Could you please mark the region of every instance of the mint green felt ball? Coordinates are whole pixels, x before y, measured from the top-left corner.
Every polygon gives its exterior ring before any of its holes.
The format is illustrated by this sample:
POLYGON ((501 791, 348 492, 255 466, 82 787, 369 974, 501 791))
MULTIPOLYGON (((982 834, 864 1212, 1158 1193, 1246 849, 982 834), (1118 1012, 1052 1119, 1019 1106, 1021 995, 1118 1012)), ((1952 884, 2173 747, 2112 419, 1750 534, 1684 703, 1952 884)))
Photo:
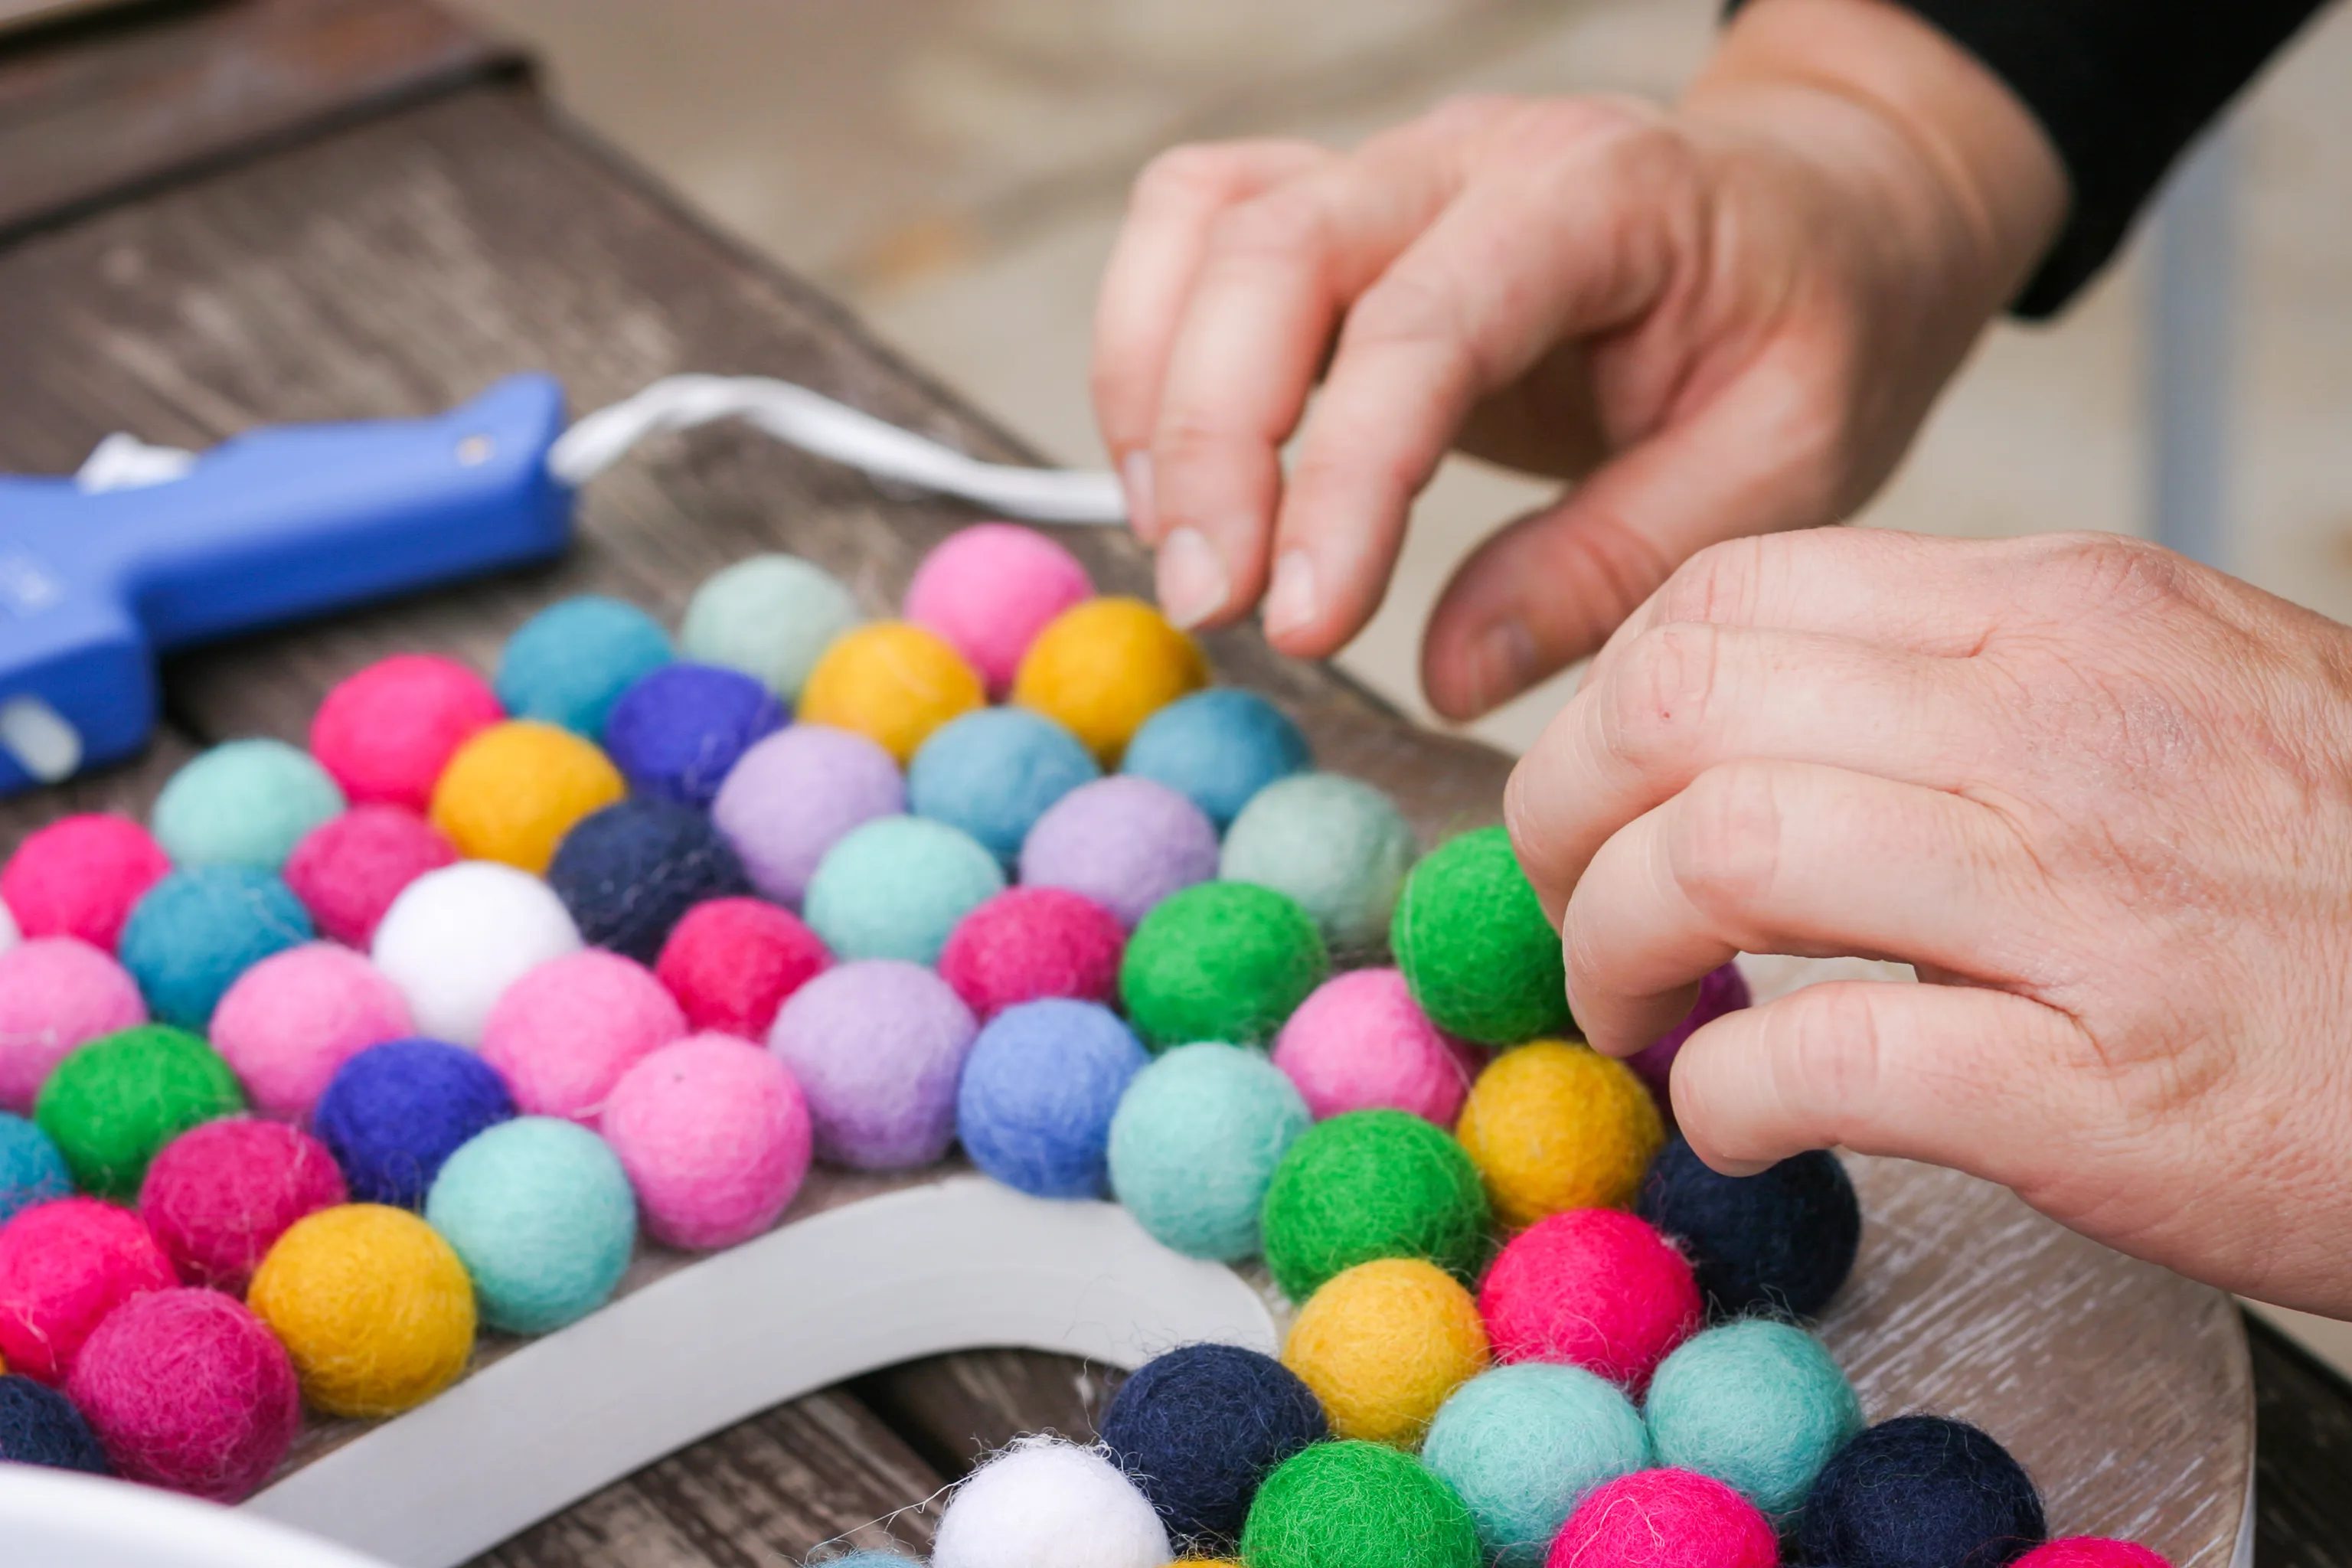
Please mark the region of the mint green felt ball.
POLYGON ((1263 787, 1234 819, 1223 844, 1219 875, 1224 879, 1259 884, 1285 893, 1305 909, 1333 950, 1352 952, 1376 951, 1385 940, 1397 900, 1417 848, 1412 827, 1388 795, 1365 782, 1336 773, 1310 773, 1279 779, 1263 787))
POLYGON ((743 559, 707 578, 689 601, 679 634, 679 648, 687 659, 735 669, 755 677, 786 702, 796 701, 809 674, 830 644, 861 619, 858 605, 848 588, 825 571, 797 556, 770 552, 743 559))
POLYGON ((1161 900, 1136 925, 1122 959, 1118 991, 1129 1021, 1152 1050, 1203 1040, 1251 1045, 1266 1042, 1329 972, 1328 953, 1311 918, 1288 896, 1255 884, 1219 880, 1188 887, 1161 900))
POLYGON ((177 866, 237 865, 278 871, 308 832, 345 810, 344 795, 326 771, 306 752, 280 741, 251 738, 210 748, 178 770, 158 795, 150 816, 153 837, 177 866))
POLYGON ((1733 1322, 1695 1335, 1666 1358, 1653 1378, 1644 1406, 1658 1464, 1698 1471, 1731 1485, 1768 1514, 1785 1517, 1801 1508, 1822 1466, 1864 1424, 1859 1401, 1841 1369, 1818 1337, 1790 1324, 1758 1318, 1733 1322))
POLYGON ((1542 1568, 1549 1544, 1584 1494, 1602 1482, 1648 1467, 1651 1445, 1641 1417, 1618 1386, 1580 1366, 1530 1362, 1490 1369, 1449 1395, 1430 1426, 1422 1449, 1422 1461, 1451 1484, 1470 1510, 1489 1560, 1497 1568, 1542 1568))
POLYGON ((1190 1256, 1233 1263, 1256 1255, 1260 1246, 1259 1211, 1276 1164, 1290 1144, 1312 1125, 1308 1108, 1292 1081, 1260 1051, 1217 1043, 1198 1043, 1171 1049, 1131 1079, 1109 1125, 1108 1163, 1112 1191, 1143 1227, 1162 1244, 1190 1256))
POLYGON ((629 1264, 635 1233, 635 1198, 621 1161, 601 1137, 571 1121, 524 1116, 492 1126, 464 1143, 444 1162, 426 1196, 425 1219, 454 1248, 471 1277, 484 1320, 496 1328, 520 1333, 546 1333, 587 1315, 609 1299, 629 1264))
POLYGON ((1506 1047, 1565 1033, 1575 1026, 1566 1001, 1562 942, 1522 869, 1503 826, 1467 832, 1437 847, 1412 868, 1396 905, 1391 929, 1391 948, 1414 1000, 1441 1029, 1479 1044, 1506 1047))
POLYGON ((827 850, 806 886, 803 916, 836 960, 893 959, 934 965, 950 934, 966 914, 1006 886, 996 857, 968 834, 946 824, 918 816, 878 817, 849 831, 827 850))

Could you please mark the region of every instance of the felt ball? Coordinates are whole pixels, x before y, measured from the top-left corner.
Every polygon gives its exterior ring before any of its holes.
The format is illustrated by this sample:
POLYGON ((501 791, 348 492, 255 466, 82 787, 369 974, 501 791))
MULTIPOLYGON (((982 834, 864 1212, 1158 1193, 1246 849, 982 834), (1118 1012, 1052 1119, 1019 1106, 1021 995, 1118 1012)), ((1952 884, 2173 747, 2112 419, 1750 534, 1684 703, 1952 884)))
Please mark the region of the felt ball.
POLYGON ((719 1034, 702 1034, 663 1047, 625 1072, 607 1100, 599 1126, 635 1187, 648 1233, 668 1246, 702 1249, 730 1247, 765 1230, 786 1208, 806 1174, 813 1145, 809 1103, 793 1074, 776 1058, 747 1042, 719 1034))
POLYGON ((89 1041, 146 1022, 148 1014, 135 982, 109 954, 75 937, 38 937, 0 952, 0 1105, 26 1110, 54 1067, 71 1050, 89 1041))
POLYGON ((1120 995, 1130 1020, 1153 1048, 1204 1039, 1254 1045, 1267 1041, 1328 973, 1329 958, 1312 921, 1286 895, 1253 884, 1218 881, 1189 887, 1162 901, 1139 922, 1121 959, 1120 995))
POLYGON ((323 767, 305 752, 279 741, 252 738, 211 747, 178 770, 158 795, 151 814, 151 828, 159 846, 180 866, 236 865, 278 871, 306 833, 345 809, 343 792, 323 767))
POLYGON ((1931 1415, 1906 1415, 1868 1427, 1840 1448, 1816 1478, 1804 1510, 1800 1536, 1805 1562, 1839 1563, 1840 1568, 2003 1568, 2043 1542, 2047 1524, 2032 1479, 1996 1439, 1963 1421, 1931 1415))
POLYGON ((1450 1483, 1470 1510, 1489 1559, 1498 1568, 1541 1568, 1549 1545, 1580 1500, 1596 1486, 1649 1465, 1650 1445, 1642 1419, 1618 1387, 1578 1367, 1531 1363, 1489 1369, 1464 1384, 1444 1402, 1430 1426, 1420 1455, 1424 1464, 1450 1483))
POLYGON ((2077 1536, 2051 1541, 2032 1550, 2017 1560, 2018 1568, 2173 1568, 2168 1560, 2143 1545, 2119 1540, 2077 1536))
POLYGON ((1043 1198, 1087 1198, 1104 1194, 1108 1180, 1108 1147, 1111 1120, 1130 1080, 1150 1058, 1132 1033, 1108 1008, 1088 1002, 1048 998, 1011 1007, 979 1030, 964 1064, 957 1097, 957 1135, 980 1170, 1010 1186, 1043 1198))
POLYGON ((1190 1256, 1232 1262, 1253 1257, 1261 1249, 1260 1212, 1276 1165, 1286 1150, 1311 1124, 1307 1106, 1290 1081, 1258 1051, 1216 1043, 1201 1043, 1171 1049, 1135 1076, 1111 1121, 1108 1153, 1112 1191, 1145 1230, 1166 1246, 1190 1256))
POLYGON ((465 1045, 479 1043, 494 1005, 509 986, 539 964, 580 950, 581 937, 562 900, 541 880, 508 866, 467 861, 425 874, 402 891, 380 923, 370 953, 376 966, 400 988, 419 1031, 465 1045))
POLYGON ((646 1055, 688 1034, 688 1019, 667 989, 646 968, 618 954, 591 949, 548 961, 529 972, 502 995, 488 1018, 480 1047, 481 1058, 506 1081, 520 1112, 593 1123, 620 1077, 646 1055))
POLYGON ((1625 1059, 1653 1090, 1662 1104, 1666 1103, 1672 1065, 1685 1040, 1704 1025, 1727 1014, 1748 1007, 1752 999, 1747 983, 1735 963, 1725 963, 1702 978, 1697 1000, 1684 1019, 1664 1036, 1625 1059))
POLYGON ((812 1561, 821 1563, 821 1568, 916 1568, 917 1560, 898 1552, 873 1549, 855 1551, 844 1556, 812 1561))
POLYGON ((1020 887, 1006 889, 982 903, 958 923, 940 954, 938 970, 982 1021, 1020 1003, 1051 997, 1108 1003, 1116 994, 1118 968, 1128 933, 1115 914, 1092 900, 1056 887, 1020 887))
POLYGON ((1612 1209, 1582 1209, 1550 1215, 1507 1243, 1482 1282, 1478 1302, 1499 1361, 1548 1361, 1581 1366, 1640 1394, 1663 1358, 1697 1329, 1704 1314, 1689 1266, 1669 1242, 1640 1218, 1612 1209))
POLYGON ((1474 1300, 1456 1279, 1420 1258, 1386 1258, 1344 1269, 1319 1287, 1300 1310, 1285 1341, 1282 1361, 1314 1391, 1328 1415, 1333 1433, 1342 1437, 1415 1447, 1441 1406, 1454 1391, 1486 1367, 1490 1352, 1474 1300))
POLYGON ((245 1104, 235 1076, 224 1059, 200 1037, 165 1025, 142 1025, 84 1044, 64 1058, 45 1083, 36 1102, 35 1120, 56 1142, 80 1189, 100 1197, 127 1202, 135 1196, 149 1163, 166 1143, 191 1127, 241 1110, 245 1104))
POLYGON ((1151 605, 1129 597, 1100 597, 1081 602, 1062 613, 1039 631, 1021 661, 1012 692, 1013 702, 1055 719, 1078 736, 1107 769, 1118 765, 1130 739, 1150 717, 1176 700, 1207 685, 1208 665, 1198 646, 1151 605))
POLYGON ((310 1213, 348 1202, 346 1181, 329 1149, 312 1135, 287 1123, 231 1117, 198 1125, 170 1142, 149 1164, 139 1192, 139 1212, 184 1283, 242 1295, 268 1247, 292 1225, 310 1213))
POLYGON ((289 1447, 300 1420, 300 1397, 291 1360, 269 1330, 237 1300, 208 1289, 177 1289, 149 1293, 125 1302, 90 1333, 72 1368, 68 1391, 99 1438, 117 1476, 225 1504, 239 1503, 262 1485, 289 1447))
POLYGON ((568 1121, 529 1115, 486 1129, 450 1155, 431 1186, 425 1211, 428 1223, 454 1247, 473 1282, 482 1320, 494 1328, 519 1333, 548 1333, 593 1311, 610 1298, 629 1265, 635 1234, 635 1198, 618 1155, 596 1133, 568 1121))
POLYGON ((424 1219, 402 1209, 362 1202, 321 1210, 298 1222, 273 1246, 252 1280, 247 1303, 287 1349, 307 1403, 328 1415, 388 1417, 421 1405, 457 1380, 470 1357, 478 1320, 473 1287, 457 1253, 424 1219))
POLYGON ((764 1039, 783 1001, 832 962, 822 942, 795 914, 752 897, 712 900, 691 910, 672 931, 655 964, 655 973, 676 1000, 691 1029, 720 1031, 752 1040, 764 1039))
POLYGON ((769 1035, 769 1047, 789 1068, 807 1098, 817 1155, 837 1164, 869 1170, 926 1166, 942 1157, 953 1140, 960 1075, 979 1026, 969 1010, 938 974, 914 964, 889 959, 844 963, 811 980, 784 1003, 769 1035))
POLYGON ((1381 945, 1416 847, 1412 827, 1387 795, 1368 783, 1334 773, 1307 773, 1279 779, 1260 791, 1234 820, 1222 847, 1219 874, 1223 879, 1259 884, 1286 894, 1312 917, 1327 942, 1339 951, 1367 952, 1381 945))
POLYGON ((253 1108, 266 1115, 291 1119, 305 1117, 341 1066, 360 1050, 415 1033, 415 1021, 398 987, 362 954, 329 943, 314 942, 277 953, 247 971, 230 988, 213 1015, 211 1043, 236 1074, 253 1108))
POLYGON ((341 1165, 353 1196, 362 1202, 414 1208, 420 1205, 443 1163, 457 1149, 483 1130, 516 1115, 514 1100, 496 1069, 465 1047, 429 1038, 408 1038, 373 1047, 353 1056, 338 1070, 315 1105, 314 1130, 341 1165))
POLYGON ((1448 1483, 1409 1455, 1391 1447, 1358 1440, 1311 1445, 1269 1474, 1251 1507, 1241 1542, 1242 1556, 1250 1568, 1479 1568, 1483 1559, 1474 1518, 1448 1483))
POLYGON ((1211 688, 1171 702, 1150 716, 1134 734, 1121 760, 1122 772, 1155 780, 1188 796, 1222 832, 1265 786, 1308 767, 1312 758, 1307 743, 1296 723, 1265 698, 1241 688, 1211 688))
POLYGON ((1318 1121, 1355 1110, 1387 1108, 1407 1111, 1444 1127, 1452 1127, 1485 1054, 1440 1032, 1414 1003, 1400 972, 1391 968, 1367 968, 1336 974, 1315 990, 1283 1026, 1273 1048, 1272 1062, 1291 1079, 1318 1121))
POLYGON ((310 731, 310 752, 353 804, 383 804, 421 813, 428 806, 436 782, 459 746, 478 731, 503 720, 507 713, 488 683, 466 666, 438 655, 405 654, 386 658, 360 669, 331 689, 318 708, 310 731))
POLYGON ((787 703, 797 700, 808 676, 827 647, 860 620, 855 595, 836 578, 805 560, 784 553, 765 553, 740 560, 705 579, 690 598, 679 630, 679 649, 686 658, 743 672, 787 703))
POLYGON ((1200 1342, 1167 1352, 1140 1367, 1120 1386, 1098 1426, 1103 1447, 1152 1503, 1172 1539, 1229 1541, 1239 1533, 1256 1489, 1268 1473, 1298 1451, 1328 1436, 1328 1423, 1312 1390, 1276 1359, 1239 1346, 1200 1342))
POLYGON ((478 731, 459 749, 436 784, 431 805, 431 821, 467 858, 501 862, 535 875, 544 872, 563 836, 582 818, 625 797, 627 784, 608 758, 587 740, 554 724, 519 719, 478 731))
POLYGON ((123 931, 118 958, 138 984, 154 1018, 189 1029, 207 1028, 218 1002, 240 974, 271 955, 310 941, 315 932, 306 910, 278 876, 254 867, 212 866, 176 870, 152 887, 134 907, 123 931))
POLYGON ((930 734, 954 717, 982 706, 986 696, 981 679, 950 643, 927 628, 891 620, 857 626, 837 637, 821 658, 803 688, 798 712, 803 721, 856 731, 877 742, 903 767, 930 734))
POLYGON ((0 1224, 33 1205, 71 1194, 71 1177, 65 1162, 54 1141, 34 1122, 14 1114, 0 1111, 0 1224))
POLYGON ((92 1198, 67 1198, 26 1208, 0 1227, 0 1352, 9 1370, 53 1385, 61 1384, 89 1333, 121 1303, 142 1292, 169 1289, 176 1283, 165 1255, 137 1214, 92 1198))
POLYGON ((140 898, 171 870, 171 860, 144 827, 124 816, 87 813, 62 818, 26 837, 0 872, 0 900, 25 938, 73 935, 109 953, 115 951, 124 923, 140 898))
POLYGON ((1828 1150, 1801 1152, 1753 1175, 1733 1178, 1709 1169, 1679 1134, 1662 1149, 1643 1183, 1637 1208, 1642 1216, 1679 1245, 1692 1261, 1698 1286, 1717 1312, 1728 1316, 1761 1311, 1810 1318, 1822 1312, 1852 1271, 1863 1226, 1860 1202, 1840 1159, 1828 1150))
POLYGON ((1181 795, 1150 779, 1120 774, 1079 786, 1045 812, 1032 828, 1020 851, 1020 879, 1026 885, 1059 888, 1084 895, 1109 909, 1130 929, 1168 896, 1216 876, 1219 846, 1215 828, 1204 813, 1181 795))
POLYGON ((958 1485, 950 1497, 932 1546, 932 1568, 1160 1568, 1172 1555, 1168 1535, 1152 1506, 1118 1468, 1097 1450, 1048 1437, 1024 1437, 987 1461, 958 1485))
POLYGON ((1757 1509, 1723 1482, 1685 1470, 1663 1468, 1639 1471, 1604 1483, 1590 1493, 1569 1518, 1552 1544, 1547 1560, 1549 1568, 1775 1568, 1780 1561, 1778 1542, 1769 1523, 1757 1509))
POLYGON ((1262 1212, 1265 1258, 1274 1278, 1292 1301, 1304 1301, 1331 1277, 1352 1266, 1382 1258, 1423 1258, 1463 1279, 1474 1277, 1486 1257, 1490 1213, 1476 1171, 1459 1145, 1443 1131, 1409 1113, 1389 1109, 1348 1112, 1317 1124, 1294 1142, 1276 1167, 1262 1212))
POLYGON ((982 678, 992 698, 1000 699, 1011 689, 1023 658, 1040 632, 1060 614, 1093 595, 1094 586, 1086 568, 1060 543, 1034 530, 1005 522, 984 522, 957 531, 928 553, 910 580, 904 601, 907 618, 935 632, 957 648, 982 678))
POLYGON ((494 681, 496 694, 506 711, 517 719, 541 721, 591 738, 601 735, 613 707, 633 684, 673 658, 669 638, 657 621, 635 605, 597 595, 563 600, 538 613, 515 632, 503 648, 494 681))
POLYGON ((1844 1375, 1822 1342, 1798 1327, 1767 1319, 1748 1319, 1694 1335, 1662 1362, 1651 1383, 1643 1408, 1659 1464, 1706 1474, 1729 1484, 1769 1515, 1790 1516, 1801 1507, 1817 1474, 1838 1448, 1863 1428, 1862 1406, 1844 1375))
POLYGON ((964 714, 936 730, 916 752, 908 775, 908 807, 916 814, 961 828, 1008 866, 1014 860, 1036 819, 1072 790, 1100 776, 1092 755, 1067 731, 1050 720, 1017 708, 992 708, 964 714))
POLYGON ((797 723, 768 738, 748 751, 727 778, 712 805, 712 820, 734 847, 758 892, 782 904, 798 905, 821 858, 843 836, 864 823, 906 810, 906 784, 892 755, 864 735, 814 723, 797 723))
POLYGON ((740 670, 681 661, 658 668, 634 683, 613 708, 603 734, 604 748, 636 794, 707 808, 727 774, 751 746, 784 725, 787 714, 779 700, 759 680, 740 670))
POLYGON ((548 884, 563 902, 583 940, 650 965, 679 920, 699 902, 748 894, 751 886, 733 848, 703 812, 660 798, 637 797, 607 806, 583 819, 565 835, 546 873, 548 884))
POLYGON ((97 1475, 110 1473, 106 1457, 88 1422, 66 1395, 26 1376, 12 1373, 0 1376, 0 1461, 44 1466, 97 1475))
POLYGON ((806 887, 804 919, 831 952, 844 960, 898 959, 926 964, 936 963, 950 933, 965 916, 1004 888, 1004 877, 992 855, 970 836, 943 823, 915 816, 883 817, 854 828, 829 849, 806 887))
POLYGON ((1496 826, 1459 836, 1423 858, 1412 869, 1396 905, 1390 933, 1391 947, 1416 1000, 1438 1027, 1480 1044, 1501 1047, 1573 1029, 1565 996, 1565 970, 1560 940, 1517 860, 1505 828, 1496 826))
POLYGON ((8 910, 5 901, 0 901, 0 954, 10 951, 22 941, 22 931, 13 913, 8 910))
POLYGON ((332 940, 362 950, 370 945, 383 917, 402 890, 422 875, 457 862, 457 849, 441 832, 413 811, 392 805, 360 805, 316 827, 299 843, 282 872, 287 884, 309 911, 320 932, 332 940))
POLYGON ((1631 1207, 1653 1158, 1664 1142, 1664 1124, 1648 1089, 1623 1062, 1600 1055, 1583 1045, 1545 1040, 1502 1052, 1478 1075, 1460 1114, 1455 1134, 1477 1168, 1499 1221, 1514 1229, 1567 1209, 1631 1207))

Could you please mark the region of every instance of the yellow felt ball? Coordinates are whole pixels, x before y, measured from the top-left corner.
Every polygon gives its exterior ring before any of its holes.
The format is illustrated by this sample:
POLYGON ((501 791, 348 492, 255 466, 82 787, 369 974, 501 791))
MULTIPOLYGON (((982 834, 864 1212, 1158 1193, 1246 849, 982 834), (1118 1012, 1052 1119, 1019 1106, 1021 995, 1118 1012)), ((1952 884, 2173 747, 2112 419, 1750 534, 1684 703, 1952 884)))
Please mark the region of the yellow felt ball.
POLYGON ((1199 647, 1152 606, 1129 597, 1100 597, 1079 603, 1053 620, 1039 633, 1018 667, 1012 700, 1059 721, 1078 736, 1106 767, 1115 767, 1134 733, 1158 710, 1208 683, 1208 667, 1199 647))
POLYGON ((863 733, 888 750, 903 768, 935 729, 986 702, 982 679, 950 644, 930 630, 905 622, 878 622, 853 628, 833 640, 802 689, 798 710, 800 720, 863 733))
POLYGON ((420 1405, 453 1383, 465 1369, 476 1336, 476 1305, 470 1280, 455 1250, 417 1215, 381 1205, 355 1204, 320 1210, 296 1223, 272 1246, 251 1281, 247 1302, 289 1351, 307 1402, 326 1414, 352 1416, 389 1416, 420 1405))
POLYGON ((1330 1278, 1309 1299, 1289 1331, 1281 1359, 1321 1400, 1334 1436, 1407 1446, 1417 1444, 1439 1407, 1456 1388, 1486 1368, 1489 1343, 1474 1299, 1457 1280, 1433 1265, 1419 1258, 1384 1258, 1355 1266, 1330 1278))
POLYGON ((580 819, 626 796, 626 784, 618 771, 596 745, 559 726, 536 721, 514 721, 490 726, 467 740, 453 756, 435 786, 430 807, 431 819, 467 858, 503 862, 536 875, 543 874, 561 839, 580 819))
POLYGON ((1457 1122, 1456 1135, 1478 1170, 1498 1219, 1516 1230, 1568 1209, 1631 1206, 1648 1167, 1665 1140, 1662 1118, 1649 1091, 1631 1068, 1580 1044, 1541 1041, 1505 1051, 1486 1067, 1472 1087, 1457 1122))

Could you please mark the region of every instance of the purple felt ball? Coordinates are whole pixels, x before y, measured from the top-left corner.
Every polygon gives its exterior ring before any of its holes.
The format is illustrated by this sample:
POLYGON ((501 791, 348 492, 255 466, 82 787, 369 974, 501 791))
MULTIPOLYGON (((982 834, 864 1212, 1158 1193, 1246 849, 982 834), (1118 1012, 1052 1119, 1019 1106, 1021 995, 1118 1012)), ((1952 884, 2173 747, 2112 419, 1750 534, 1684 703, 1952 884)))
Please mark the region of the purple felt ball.
POLYGON ((900 814, 906 810, 906 783, 890 753, 866 736, 822 725, 800 723, 765 739, 742 755, 712 803, 713 821, 735 849, 758 892, 775 901, 797 907, 819 860, 848 831, 874 818, 900 814))
POLYGON ((1667 1102, 1670 1069, 1684 1043, 1702 1026, 1718 1017, 1751 1005, 1751 995, 1748 984, 1735 964, 1726 963, 1703 977, 1697 999, 1685 1019, 1627 1060, 1654 1092, 1663 1106, 1667 1102))
POLYGON ((733 668, 678 661, 650 671, 627 689, 608 716, 603 736, 605 750, 635 793, 696 807, 709 806, 723 781, 748 750, 786 723, 785 710, 760 681, 733 668))
POLYGON ((926 1165, 942 1158, 955 1136, 957 1092, 962 1067, 978 1028, 973 1016, 945 981, 928 968, 898 960, 870 960, 842 964, 807 982, 786 1001, 770 1032, 769 1047, 789 1067, 806 1096, 818 1156, 837 1164, 867 1169, 897 1169, 926 1165))
POLYGON ((1171 787, 1139 775, 1120 774, 1087 784, 1063 796, 1038 819, 1025 839, 1019 861, 1023 884, 1062 888, 1080 893, 1110 910, 1130 929, 1168 895, 1217 876, 1220 848, 1216 827, 1195 803, 1171 787))

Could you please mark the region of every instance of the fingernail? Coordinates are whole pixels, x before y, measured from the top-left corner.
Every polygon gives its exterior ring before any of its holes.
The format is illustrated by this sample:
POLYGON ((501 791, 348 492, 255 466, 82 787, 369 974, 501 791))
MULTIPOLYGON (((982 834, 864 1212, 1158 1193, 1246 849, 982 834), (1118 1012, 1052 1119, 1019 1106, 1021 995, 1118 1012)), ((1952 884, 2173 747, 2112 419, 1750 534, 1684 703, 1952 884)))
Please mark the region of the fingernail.
POLYGON ((1192 629, 1223 609, 1230 593, 1229 579, 1215 549, 1200 531, 1187 527, 1175 530, 1159 547, 1156 573, 1157 592, 1164 615, 1180 628, 1192 629))
POLYGON ((1316 575, 1312 560, 1303 550, 1294 549, 1284 552, 1276 560, 1264 609, 1265 630, 1272 637, 1311 623, 1317 615, 1316 575))
POLYGON ((1473 693, 1477 711, 1483 714, 1519 693, 1531 682, 1535 663, 1534 639, 1520 620, 1507 617, 1494 624, 1478 638, 1473 661, 1473 693))
POLYGON ((1139 538, 1150 540, 1153 524, 1153 468, 1150 451, 1138 449, 1128 454, 1121 465, 1121 477, 1128 505, 1129 529, 1139 538))

